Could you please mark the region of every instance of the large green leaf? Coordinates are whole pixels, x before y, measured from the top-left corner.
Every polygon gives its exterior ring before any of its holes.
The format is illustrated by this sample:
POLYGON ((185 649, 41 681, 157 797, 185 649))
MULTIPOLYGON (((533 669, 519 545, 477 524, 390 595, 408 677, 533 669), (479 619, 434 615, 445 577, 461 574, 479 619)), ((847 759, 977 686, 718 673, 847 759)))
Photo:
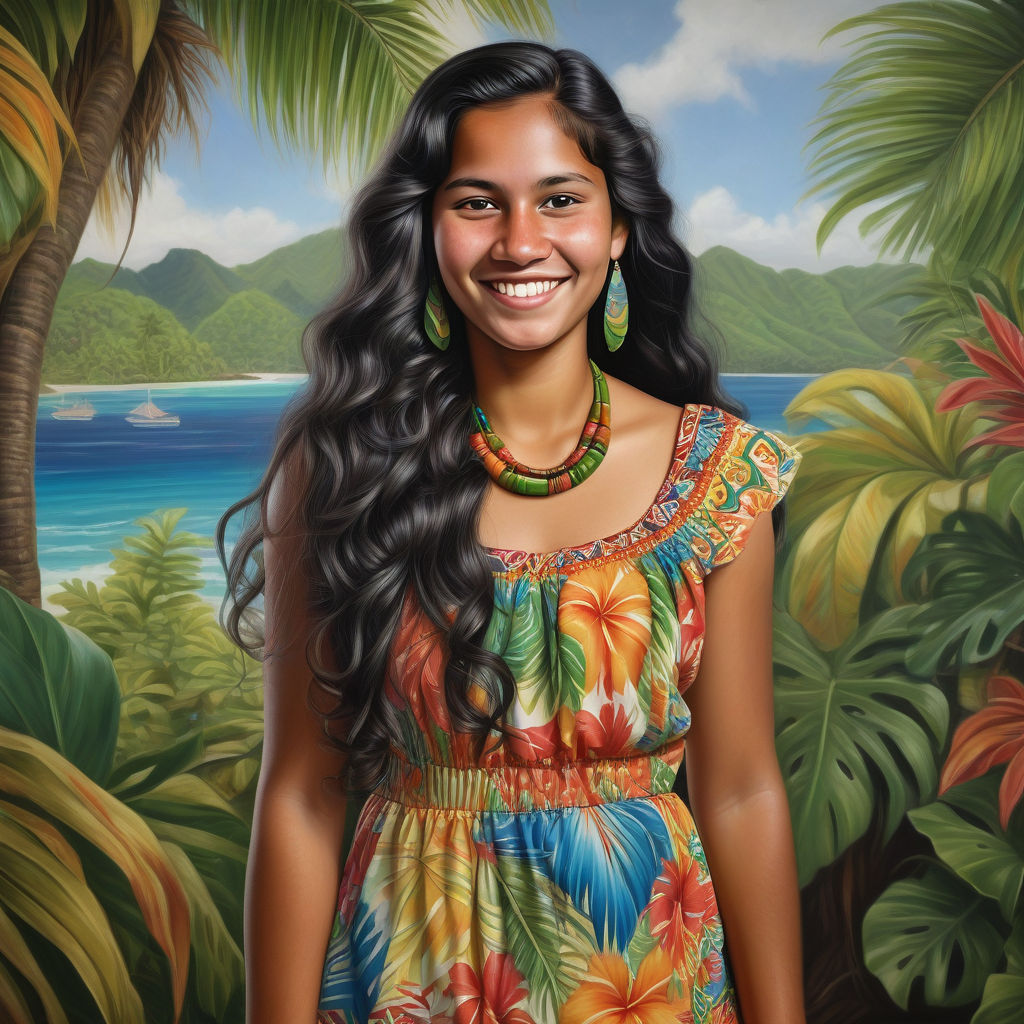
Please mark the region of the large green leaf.
POLYGON ((1024 450, 1004 455, 991 473, 988 491, 987 511, 994 520, 1004 527, 1009 527, 1012 520, 1024 526, 1024 450))
POLYGON ((924 537, 918 549, 906 566, 904 588, 909 594, 916 590, 928 598, 914 618, 919 638, 907 650, 907 666, 918 675, 930 675, 949 664, 979 664, 996 656, 1011 632, 1024 621, 1024 539, 1019 523, 1013 518, 1006 530, 986 515, 960 509, 943 520, 941 531, 924 537))
POLYGON ((94 780, 104 781, 112 763, 118 730, 120 690, 111 659, 82 633, 0 588, 0 725, 33 737, 51 746, 94 780))
POLYGON ((893 373, 845 369, 810 382, 785 409, 786 416, 797 423, 817 418, 832 428, 802 437, 803 461, 791 492, 791 523, 794 539, 779 579, 788 610, 826 647, 838 646, 856 628, 869 579, 889 603, 903 603, 900 581, 907 562, 924 535, 938 529, 945 514, 957 508, 983 509, 988 471, 995 460, 977 449, 964 452, 967 442, 979 432, 976 412, 966 408, 939 415, 934 411, 938 386, 893 373))
MULTIPOLYGON (((103 1020, 111 1024, 143 1022, 142 1006, 102 907, 88 885, 75 860, 69 860, 65 843, 57 850, 50 849, 44 838, 11 815, 9 804, 0 807, 0 908, 26 926, 62 952, 95 1001, 103 1020)), ((26 960, 23 944, 9 934, 10 953, 31 969, 33 962, 26 960)), ((8 948, 0 951, 8 957, 8 948)))
POLYGON ((1024 977, 1018 975, 994 974, 987 979, 979 1008, 971 1019, 970 1024, 1008 1024, 1020 1018, 1021 1009, 1024 1005, 1024 977))
POLYGON ((997 831, 979 828, 968 821, 952 807, 941 801, 909 811, 908 816, 916 829, 930 839, 937 855, 964 880, 981 894, 996 900, 1006 921, 1011 920, 1018 902, 1024 877, 1024 858, 1011 844, 996 822, 997 831))
POLYGON ((13 976, 7 969, 8 964, 21 975, 35 993, 42 1005, 48 1024, 67 1024, 67 1017, 60 1004, 60 1000, 14 922, 0 906, 0 1009, 5 1013, 12 1024, 34 1024, 31 1018, 31 1011, 13 976))
MULTIPOLYGON (((88 779, 81 771, 46 745, 32 738, 0 727, 0 791, 14 800, 27 803, 65 829, 74 831, 111 860, 126 877, 147 928, 169 963, 174 1008, 181 1009, 187 975, 189 943, 189 914, 187 902, 175 872, 150 828, 137 814, 88 779)), ((25 898, 41 899, 30 887, 22 892, 25 898)), ((53 905, 61 908, 63 899, 53 905)), ((59 841, 54 831, 52 841, 59 841)))
POLYGON ((904 1010, 910 1007, 912 989, 922 983, 924 1002, 931 1006, 964 1006, 979 998, 987 978, 1000 962, 1005 936, 997 904, 978 893, 950 873, 929 865, 922 877, 900 880, 889 886, 867 911, 863 924, 864 963, 885 987, 890 997, 904 1010))
POLYGON ((192 923, 192 943, 195 974, 194 985, 199 1005, 216 1021, 224 1020, 227 1007, 232 996, 244 983, 242 952, 226 926, 216 903, 203 879, 184 850, 172 843, 164 842, 164 850, 175 867, 182 882, 188 898, 192 923))
POLYGON ((933 797, 937 780, 937 758, 948 729, 949 703, 935 686, 909 676, 903 663, 913 608, 896 608, 872 619, 835 652, 821 652, 796 620, 785 614, 776 614, 774 638, 777 752, 789 795, 801 884, 806 884, 818 869, 829 863, 867 830, 878 804, 887 836, 894 831, 907 809, 933 797))
POLYGON ((841 23, 832 32, 856 33, 857 48, 831 80, 812 143, 816 153, 810 165, 816 191, 839 193, 818 229, 820 245, 847 214, 869 205, 876 208, 860 222, 864 232, 885 226, 882 250, 910 255, 930 248, 944 266, 989 267, 1014 285, 1020 281, 1024 241, 1024 11, 1016 0, 932 0, 889 4, 841 23))

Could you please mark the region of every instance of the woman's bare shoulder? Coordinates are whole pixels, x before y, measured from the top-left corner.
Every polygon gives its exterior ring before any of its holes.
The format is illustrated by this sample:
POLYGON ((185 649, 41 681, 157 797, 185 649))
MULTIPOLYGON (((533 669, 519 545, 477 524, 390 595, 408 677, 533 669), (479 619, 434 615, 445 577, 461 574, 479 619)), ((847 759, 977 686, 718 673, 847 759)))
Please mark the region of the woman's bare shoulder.
POLYGON ((674 437, 682 414, 682 407, 666 402, 639 389, 618 378, 606 375, 609 389, 609 398, 613 413, 615 430, 621 438, 635 437, 640 445, 657 447, 660 439, 674 437))

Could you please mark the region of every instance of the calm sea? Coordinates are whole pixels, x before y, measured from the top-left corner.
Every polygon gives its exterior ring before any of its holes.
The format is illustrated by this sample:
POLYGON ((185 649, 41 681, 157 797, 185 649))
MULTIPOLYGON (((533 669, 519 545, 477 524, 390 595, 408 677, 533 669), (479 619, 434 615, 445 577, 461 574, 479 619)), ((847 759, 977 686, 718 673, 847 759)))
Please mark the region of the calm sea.
MULTIPOLYGON (((138 530, 133 521, 160 508, 188 508, 178 527, 212 539, 218 518, 227 507, 256 486, 268 458, 275 424, 286 403, 303 381, 296 379, 207 386, 183 385, 152 390, 152 399, 159 408, 181 417, 177 428, 136 428, 125 421, 124 415, 146 399, 146 388, 83 392, 97 411, 89 422, 57 421, 50 414, 60 401, 58 394, 40 397, 36 452, 36 487, 39 558, 45 599, 61 581, 77 577, 99 581, 108 572, 112 549, 122 546, 123 537, 138 530)), ((768 429, 787 430, 781 411, 810 378, 806 376, 726 375, 727 389, 747 406, 749 420, 768 429)), ((224 591, 222 570, 211 548, 201 552, 205 596, 218 603, 224 591)))

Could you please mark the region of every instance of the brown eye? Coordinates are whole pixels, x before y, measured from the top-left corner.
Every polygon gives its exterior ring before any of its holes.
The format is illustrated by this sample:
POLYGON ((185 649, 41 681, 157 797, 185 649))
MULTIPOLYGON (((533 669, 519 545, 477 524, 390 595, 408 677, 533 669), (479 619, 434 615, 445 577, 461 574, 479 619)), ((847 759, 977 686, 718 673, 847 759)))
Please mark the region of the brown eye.
POLYGON ((493 208, 494 204, 490 200, 483 198, 477 197, 466 200, 459 204, 458 208, 469 210, 473 212, 483 212, 489 208, 493 208))
POLYGON ((550 204, 552 209, 566 209, 573 205, 577 204, 578 200, 574 197, 563 194, 548 197, 544 205, 550 204))

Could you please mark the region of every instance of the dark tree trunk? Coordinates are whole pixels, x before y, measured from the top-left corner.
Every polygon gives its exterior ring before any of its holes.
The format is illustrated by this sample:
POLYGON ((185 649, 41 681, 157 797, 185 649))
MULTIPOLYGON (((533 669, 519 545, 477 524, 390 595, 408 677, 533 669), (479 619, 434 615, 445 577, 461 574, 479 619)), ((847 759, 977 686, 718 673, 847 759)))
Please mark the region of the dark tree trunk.
POLYGON ((41 228, 18 264, 0 300, 0 530, 0 570, 6 583, 19 597, 37 606, 41 604, 40 576, 37 557, 34 475, 35 431, 44 347, 58 294, 86 226, 99 187, 107 170, 137 80, 129 57, 121 52, 121 39, 113 38, 103 48, 71 120, 80 148, 67 156, 61 180, 56 228, 41 228))

